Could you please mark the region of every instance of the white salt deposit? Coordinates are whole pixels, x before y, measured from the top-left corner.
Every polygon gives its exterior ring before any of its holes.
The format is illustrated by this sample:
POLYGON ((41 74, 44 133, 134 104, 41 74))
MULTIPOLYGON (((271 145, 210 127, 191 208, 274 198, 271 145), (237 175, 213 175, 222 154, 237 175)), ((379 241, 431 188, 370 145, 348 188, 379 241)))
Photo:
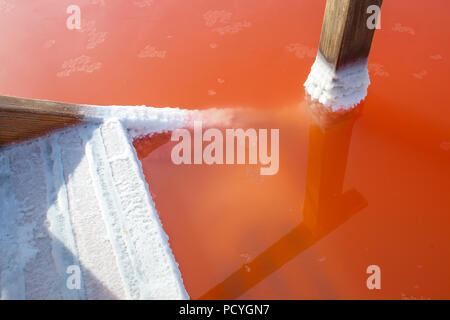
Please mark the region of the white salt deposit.
POLYGON ((307 80, 304 85, 308 94, 311 96, 312 100, 318 101, 333 111, 346 110, 350 109, 356 106, 366 97, 368 88, 370 81, 367 66, 367 59, 358 61, 350 64, 336 71, 334 67, 329 63, 325 59, 319 52, 318 54, 307 80))
POLYGON ((211 118, 213 122, 229 119, 230 113, 223 111, 205 113, 169 108, 125 107, 102 107, 88 106, 83 109, 87 121, 83 124, 55 132, 50 135, 0 149, 0 298, 5 299, 184 299, 189 298, 183 284, 179 269, 169 246, 168 238, 163 229, 147 186, 140 163, 132 144, 134 137, 185 127, 192 119, 211 118), (67 284, 70 266, 81 266, 81 281, 79 289, 71 289, 67 284))
POLYGON ((86 121, 95 122, 103 122, 109 119, 118 119, 128 131, 131 139, 159 132, 172 130, 186 126, 192 126, 194 120, 198 120, 202 121, 204 126, 224 126, 228 124, 232 121, 237 109, 219 109, 213 108, 205 110, 192 110, 164 107, 166 108, 154 108, 143 106, 93 106, 85 105, 80 111, 86 121))

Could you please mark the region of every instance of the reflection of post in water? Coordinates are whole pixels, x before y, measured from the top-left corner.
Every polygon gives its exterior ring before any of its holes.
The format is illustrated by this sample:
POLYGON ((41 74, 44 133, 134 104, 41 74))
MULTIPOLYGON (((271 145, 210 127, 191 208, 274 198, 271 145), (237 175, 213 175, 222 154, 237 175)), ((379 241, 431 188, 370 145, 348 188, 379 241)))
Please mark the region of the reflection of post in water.
POLYGON ((367 204, 364 199, 354 188, 343 193, 343 186, 353 126, 358 115, 359 108, 343 114, 329 113, 319 105, 310 103, 311 109, 311 122, 309 136, 309 140, 305 196, 303 210, 303 223, 319 237, 332 231, 367 204))
POLYGON ((237 298, 325 236, 347 221, 351 217, 367 205, 366 200, 354 189, 343 193, 343 185, 353 125, 357 116, 356 111, 338 115, 328 113, 319 105, 308 102, 312 116, 309 139, 305 197, 303 211, 303 221, 291 231, 259 255, 252 261, 233 272, 230 276, 203 295, 199 299, 233 299, 237 298))

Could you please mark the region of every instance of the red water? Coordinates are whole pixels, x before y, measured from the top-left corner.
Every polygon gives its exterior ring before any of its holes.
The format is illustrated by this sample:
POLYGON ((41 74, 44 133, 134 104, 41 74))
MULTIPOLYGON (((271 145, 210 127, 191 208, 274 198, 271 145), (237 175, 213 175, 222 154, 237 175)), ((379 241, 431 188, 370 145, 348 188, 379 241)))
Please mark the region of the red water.
POLYGON ((229 1, 153 1, 146 7, 144 1, 76 1, 81 7, 84 32, 67 30, 65 9, 73 1, 5 1, 0 2, 0 94, 82 103, 169 106, 205 109, 211 107, 245 108, 236 112, 234 126, 280 129, 280 169, 276 176, 259 176, 257 166, 174 166, 170 160, 169 134, 136 142, 150 188, 188 292, 192 298, 285 298, 289 299, 344 298, 418 298, 450 298, 450 99, 447 91, 450 68, 449 28, 447 22, 449 3, 443 0, 428 1, 408 0, 384 1, 380 30, 377 30, 369 63, 372 82, 367 99, 358 113, 339 120, 310 114, 302 87, 313 61, 319 38, 325 0, 229 1), (381 267, 381 290, 368 290, 366 269, 370 264, 381 267))

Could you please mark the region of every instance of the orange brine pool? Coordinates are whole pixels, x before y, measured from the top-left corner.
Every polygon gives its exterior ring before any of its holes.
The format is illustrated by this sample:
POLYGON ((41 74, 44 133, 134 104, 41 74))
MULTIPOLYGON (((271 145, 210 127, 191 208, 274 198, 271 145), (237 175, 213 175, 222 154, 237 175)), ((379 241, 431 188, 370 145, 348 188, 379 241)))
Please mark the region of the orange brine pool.
POLYGON ((191 298, 288 299, 352 298, 373 299, 450 299, 450 96, 448 92, 450 65, 448 1, 385 0, 382 9, 381 30, 377 30, 369 62, 372 83, 366 100, 358 111, 339 118, 312 108, 302 88, 314 60, 319 39, 325 0, 247 1, 192 0, 78 1, 82 15, 81 30, 69 30, 66 26, 68 1, 18 1, 0 0, 0 60, 0 94, 91 104, 171 106, 193 109, 229 108, 233 118, 218 129, 237 128, 280 129, 279 172, 272 176, 261 176, 257 165, 173 165, 170 156, 173 145, 169 132, 134 142, 154 201, 191 298), (370 264, 381 268, 381 290, 369 290, 366 284, 370 264))

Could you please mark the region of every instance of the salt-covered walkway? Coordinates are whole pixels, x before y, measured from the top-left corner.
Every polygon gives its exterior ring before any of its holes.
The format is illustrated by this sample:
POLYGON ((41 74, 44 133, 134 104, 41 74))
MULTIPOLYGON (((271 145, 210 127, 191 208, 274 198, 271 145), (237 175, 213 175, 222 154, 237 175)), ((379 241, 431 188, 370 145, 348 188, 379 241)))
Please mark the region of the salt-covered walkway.
POLYGON ((0 149, 0 295, 3 299, 188 299, 177 264, 169 246, 168 238, 163 229, 143 175, 140 163, 131 142, 133 137, 140 134, 173 129, 184 124, 186 112, 176 109, 160 109, 133 107, 131 114, 126 107, 109 107, 90 110, 92 121, 56 132, 44 137, 0 149), (78 290, 71 285, 79 265, 81 272, 81 285, 78 290))

